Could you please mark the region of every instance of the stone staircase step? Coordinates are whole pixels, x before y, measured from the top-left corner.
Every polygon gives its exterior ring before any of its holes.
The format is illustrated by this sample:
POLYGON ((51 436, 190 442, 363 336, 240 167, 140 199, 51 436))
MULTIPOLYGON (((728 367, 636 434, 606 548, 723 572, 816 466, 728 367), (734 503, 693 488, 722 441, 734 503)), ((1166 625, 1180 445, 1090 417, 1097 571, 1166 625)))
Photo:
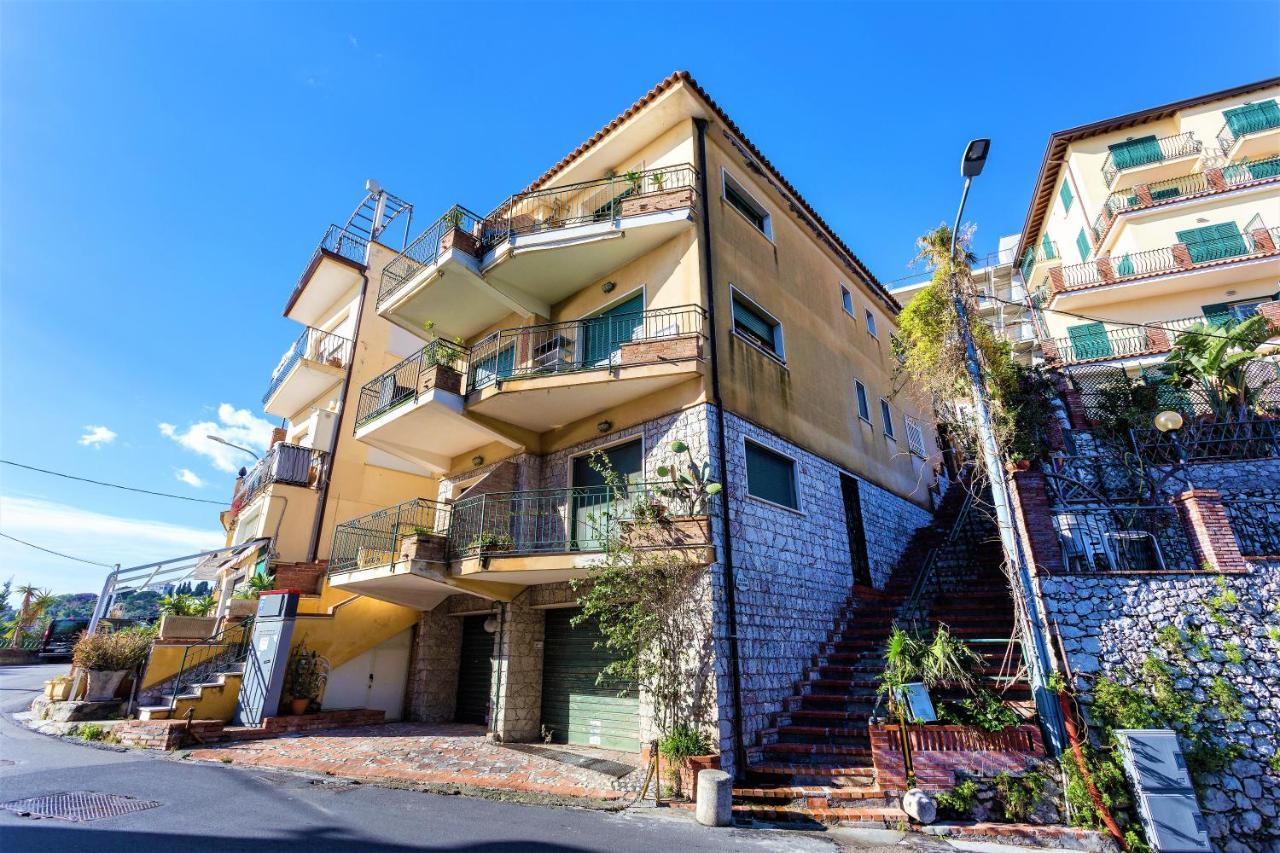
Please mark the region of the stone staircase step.
POLYGON ((864 825, 892 828, 909 819, 899 807, 814 808, 746 803, 734 803, 733 813, 736 819, 790 823, 801 822, 810 823, 864 825))

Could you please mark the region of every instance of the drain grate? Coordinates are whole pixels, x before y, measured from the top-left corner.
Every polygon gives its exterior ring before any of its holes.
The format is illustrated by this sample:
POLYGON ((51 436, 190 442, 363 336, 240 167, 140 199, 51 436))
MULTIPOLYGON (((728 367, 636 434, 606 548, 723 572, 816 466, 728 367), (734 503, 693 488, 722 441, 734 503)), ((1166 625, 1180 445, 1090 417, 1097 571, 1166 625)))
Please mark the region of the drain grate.
POLYGON ((77 822, 113 817, 158 807, 160 802, 143 800, 127 796, 84 791, 72 791, 1 803, 0 808, 25 816, 62 819, 77 822))

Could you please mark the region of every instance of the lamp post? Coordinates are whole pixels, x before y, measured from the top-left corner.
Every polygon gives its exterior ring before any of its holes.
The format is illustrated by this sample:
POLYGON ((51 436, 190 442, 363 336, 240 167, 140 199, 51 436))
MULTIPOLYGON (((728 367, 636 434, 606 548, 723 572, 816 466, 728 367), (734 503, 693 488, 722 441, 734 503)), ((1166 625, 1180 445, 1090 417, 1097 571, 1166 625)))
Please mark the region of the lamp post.
POLYGON ((1048 687, 1050 663, 1046 634, 1040 616, 1029 568, 1013 523, 1010 498, 992 421, 989 402, 964 297, 960 290, 956 267, 956 247, 957 235, 973 179, 981 174, 990 148, 990 139, 977 139, 969 143, 963 155, 961 173, 965 180, 961 200, 951 234, 949 254, 949 275, 950 293, 957 318, 957 328, 963 345, 965 364, 972 388, 975 421, 983 462, 990 482, 998 529, 1005 560, 1019 579, 1032 648, 1025 656, 1030 672, 1030 680, 1037 707, 1053 755, 1061 752, 1064 739, 1060 703, 1048 687))
POLYGON ((1185 451, 1181 442, 1179 431, 1184 424, 1183 416, 1175 410, 1165 410, 1156 415, 1153 420, 1154 427, 1163 434, 1169 435, 1173 443, 1176 455, 1176 469, 1183 480, 1188 490, 1194 487, 1187 472, 1185 451))
POLYGON ((249 454, 256 460, 260 460, 260 456, 252 450, 228 441, 218 436, 211 434, 206 434, 206 438, 217 443, 222 444, 249 454))

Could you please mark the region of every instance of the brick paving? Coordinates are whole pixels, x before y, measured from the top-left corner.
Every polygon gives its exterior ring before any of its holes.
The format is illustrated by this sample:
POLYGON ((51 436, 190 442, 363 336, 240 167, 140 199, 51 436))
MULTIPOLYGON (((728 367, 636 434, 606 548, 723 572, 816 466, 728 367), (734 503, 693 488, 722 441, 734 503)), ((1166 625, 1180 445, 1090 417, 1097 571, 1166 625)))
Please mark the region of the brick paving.
POLYGON ((395 782, 416 785, 452 785, 571 798, 617 799, 639 786, 639 754, 572 746, 494 743, 485 737, 483 727, 457 724, 390 723, 374 726, 338 729, 216 745, 189 750, 188 759, 275 769, 304 771, 372 782, 395 782))

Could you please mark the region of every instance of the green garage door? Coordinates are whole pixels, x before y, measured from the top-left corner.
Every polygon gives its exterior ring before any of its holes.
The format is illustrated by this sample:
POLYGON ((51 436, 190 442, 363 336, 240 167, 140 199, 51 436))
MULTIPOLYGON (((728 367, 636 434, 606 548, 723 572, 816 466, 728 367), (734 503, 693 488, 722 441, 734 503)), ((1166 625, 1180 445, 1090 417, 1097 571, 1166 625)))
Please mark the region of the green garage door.
POLYGON ((491 659, 495 636, 484 629, 486 614, 463 617, 462 638, 455 719, 459 723, 487 724, 492 666, 491 659))
POLYGON ((640 751, 638 695, 634 685, 597 684, 597 675, 613 658, 608 650, 595 647, 601 636, 594 623, 574 628, 569 621, 580 611, 571 608, 546 610, 541 717, 554 742, 587 745, 629 751, 640 751))

